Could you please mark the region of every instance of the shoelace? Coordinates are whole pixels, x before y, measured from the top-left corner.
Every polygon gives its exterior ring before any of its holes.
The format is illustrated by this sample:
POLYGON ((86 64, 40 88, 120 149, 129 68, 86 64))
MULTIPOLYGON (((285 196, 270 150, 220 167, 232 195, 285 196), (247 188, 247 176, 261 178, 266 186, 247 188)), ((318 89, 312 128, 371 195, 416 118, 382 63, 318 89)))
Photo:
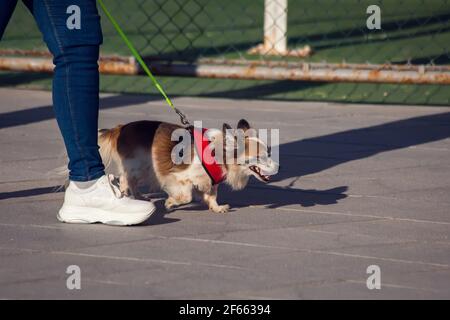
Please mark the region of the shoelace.
POLYGON ((109 185, 115 196, 120 199, 121 198, 124 196, 122 192, 120 191, 120 187, 118 179, 113 175, 112 174, 108 174, 107 176, 109 185))

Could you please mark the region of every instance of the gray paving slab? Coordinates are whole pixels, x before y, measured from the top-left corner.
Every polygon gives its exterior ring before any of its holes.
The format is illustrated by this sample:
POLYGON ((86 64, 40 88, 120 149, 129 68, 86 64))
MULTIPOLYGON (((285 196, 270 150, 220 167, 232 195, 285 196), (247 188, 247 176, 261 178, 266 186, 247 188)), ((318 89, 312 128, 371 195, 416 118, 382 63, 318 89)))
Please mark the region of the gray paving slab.
MULTIPOLYGON (((193 204, 168 213, 163 208, 163 194, 153 194, 158 210, 150 220, 140 226, 125 228, 96 225, 68 225, 57 222, 55 215, 62 202, 63 193, 54 191, 64 180, 53 170, 65 163, 65 152, 52 110, 50 92, 4 89, 0 90, 0 299, 96 299, 100 298, 147 299, 189 298, 230 299, 417 299, 450 299, 450 109, 441 107, 401 106, 264 101, 199 98, 176 98, 175 103, 193 119, 202 119, 207 127, 219 127, 224 121, 234 125, 241 118, 247 118, 256 128, 280 128, 280 152, 282 171, 268 186, 252 180, 246 190, 235 192, 221 187, 219 200, 232 206, 231 212, 222 215, 209 213, 203 205, 193 204), (70 264, 81 267, 81 290, 68 290, 66 269, 70 264), (378 265, 381 270, 381 290, 369 290, 366 285, 368 265, 378 265)), ((121 123, 144 119, 178 121, 161 100, 149 96, 101 94, 100 127, 111 127, 121 123)))

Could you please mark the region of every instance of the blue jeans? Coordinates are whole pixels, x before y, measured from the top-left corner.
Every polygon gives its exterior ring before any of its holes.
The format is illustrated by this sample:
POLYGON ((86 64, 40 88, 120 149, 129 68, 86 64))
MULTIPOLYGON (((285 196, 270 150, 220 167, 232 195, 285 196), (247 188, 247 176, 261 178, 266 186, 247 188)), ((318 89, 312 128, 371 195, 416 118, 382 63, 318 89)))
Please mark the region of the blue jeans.
MULTIPOLYGON (((69 159, 69 179, 75 181, 87 181, 99 178, 104 174, 104 167, 100 155, 97 141, 98 135, 99 89, 99 73, 98 69, 99 47, 102 42, 102 34, 100 22, 95 0, 23 0, 25 4, 33 15, 48 47, 54 58, 53 99, 54 109, 59 128, 63 137, 69 159), (73 28, 73 20, 69 19, 75 11, 67 10, 74 3, 80 8, 80 29, 73 28), (68 18, 72 23, 69 29, 68 18)), ((0 21, 0 38, 1 38, 18 0, 1 0, 0 21)))

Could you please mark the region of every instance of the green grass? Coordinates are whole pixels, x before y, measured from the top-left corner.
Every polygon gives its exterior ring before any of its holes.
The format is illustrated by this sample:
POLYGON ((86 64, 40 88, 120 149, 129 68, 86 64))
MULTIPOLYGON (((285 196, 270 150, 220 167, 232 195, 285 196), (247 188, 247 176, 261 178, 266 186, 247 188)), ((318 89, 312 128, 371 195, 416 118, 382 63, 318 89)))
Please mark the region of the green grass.
MULTIPOLYGON (((288 41, 291 48, 300 47, 308 43, 314 50, 314 54, 305 61, 317 62, 384 63, 450 64, 450 0, 289 0, 288 23, 288 41), (378 4, 382 10, 382 31, 370 31, 366 29, 366 7, 371 4, 378 4)), ((247 50, 260 42, 263 37, 263 0, 135 0, 119 1, 106 0, 107 5, 142 54, 148 56, 156 56, 168 59, 193 61, 201 57, 257 59, 262 57, 248 55, 247 50)), ((217 96, 241 98, 336 101, 350 102, 427 104, 450 105, 450 91, 448 87, 432 85, 407 85, 335 83, 321 84, 279 81, 246 81, 215 79, 201 79, 161 77, 169 95, 217 96)), ((41 49, 45 48, 31 15, 20 4, 8 28, 0 48, 41 49)), ((102 76, 102 90, 119 92, 156 93, 144 77, 102 76)), ((106 18, 102 15, 104 37, 103 54, 131 55, 106 18)), ((29 87, 49 87, 49 80, 18 75, 0 74, 0 85, 14 84, 29 87)))

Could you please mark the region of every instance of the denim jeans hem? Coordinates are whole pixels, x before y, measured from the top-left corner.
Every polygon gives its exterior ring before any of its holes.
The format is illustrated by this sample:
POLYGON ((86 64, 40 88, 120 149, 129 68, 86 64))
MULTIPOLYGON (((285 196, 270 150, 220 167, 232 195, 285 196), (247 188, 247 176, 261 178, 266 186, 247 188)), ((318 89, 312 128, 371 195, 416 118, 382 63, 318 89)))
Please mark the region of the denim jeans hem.
POLYGON ((69 180, 71 181, 84 182, 88 181, 95 180, 105 175, 105 172, 103 170, 88 176, 69 176, 69 180))

